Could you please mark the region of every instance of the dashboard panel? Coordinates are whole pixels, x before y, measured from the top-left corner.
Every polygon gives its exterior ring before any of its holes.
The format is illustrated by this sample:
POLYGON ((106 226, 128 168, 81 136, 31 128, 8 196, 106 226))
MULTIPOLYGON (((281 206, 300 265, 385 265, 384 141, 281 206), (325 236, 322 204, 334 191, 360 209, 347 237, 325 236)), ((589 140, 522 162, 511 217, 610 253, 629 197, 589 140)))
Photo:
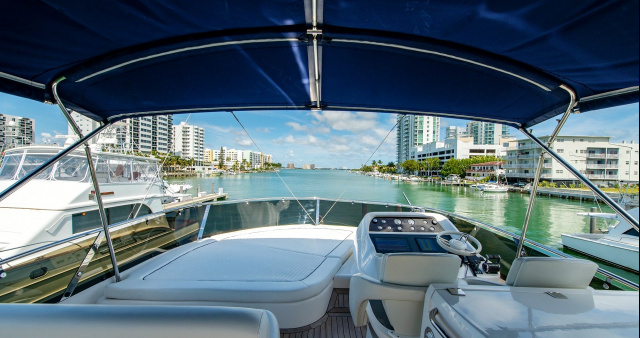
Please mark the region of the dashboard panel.
POLYGON ((414 233, 436 233, 444 231, 443 226, 438 222, 436 218, 430 217, 376 217, 372 219, 369 225, 369 233, 391 232, 414 233))
POLYGON ((383 233, 376 234, 370 234, 370 238, 377 253, 388 253, 411 252, 438 253, 447 253, 444 249, 437 244, 436 235, 431 235, 409 234, 401 236, 388 235, 383 233))

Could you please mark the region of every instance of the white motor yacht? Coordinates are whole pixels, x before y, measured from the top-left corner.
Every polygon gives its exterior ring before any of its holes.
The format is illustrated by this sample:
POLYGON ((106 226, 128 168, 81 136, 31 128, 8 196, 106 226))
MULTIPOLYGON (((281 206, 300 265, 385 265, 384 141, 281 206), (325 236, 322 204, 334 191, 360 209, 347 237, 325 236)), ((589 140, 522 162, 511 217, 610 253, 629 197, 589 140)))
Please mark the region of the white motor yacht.
MULTIPOLYGON (((34 249, 48 243, 56 242, 101 226, 95 191, 90 176, 86 158, 84 152, 76 151, 66 156, 50 169, 40 174, 31 182, 0 204, 0 259, 34 249), (16 229, 14 224, 24 224, 16 229)), ((154 158, 104 152, 94 151, 94 160, 98 180, 102 185, 101 193, 109 224, 117 223, 132 218, 161 211, 162 205, 169 197, 164 192, 161 181, 158 177, 158 160, 154 158)), ((13 148, 6 151, 0 170, 0 189, 4 190, 35 169, 51 157, 60 152, 64 148, 44 145, 13 148)))
MULTIPOLYGON (((562 234, 562 244, 566 247, 592 257, 603 260, 633 271, 638 272, 639 264, 639 242, 638 231, 632 227, 629 223, 615 214, 605 213, 581 213, 578 215, 609 219, 618 223, 609 227, 605 233, 575 234, 562 234)), ((638 221, 638 207, 628 211, 638 221)))
POLYGON ((477 186, 478 189, 486 193, 504 193, 508 192, 508 187, 503 185, 495 184, 487 183, 489 184, 481 184, 477 186))
MULTIPOLYGON (((56 104, 81 140, 45 160, 0 192, 0 207, 16 213, 23 206, 14 202, 39 195, 21 193, 41 176, 56 177, 55 169, 90 139, 121 119, 171 114, 208 113, 213 125, 218 114, 232 114, 249 139, 255 140, 235 112, 250 111, 276 115, 285 110, 314 114, 331 111, 385 113, 404 115, 426 115, 498 123, 515 128, 544 150, 535 169, 529 206, 519 235, 445 211, 421 206, 295 197, 191 204, 114 223, 106 217, 109 186, 110 172, 93 166, 90 147, 84 147, 95 196, 87 191, 77 197, 101 211, 100 226, 0 259, 0 327, 3 336, 94 337, 372 337, 393 338, 531 336, 639 336, 638 283, 525 238, 546 152, 637 230, 638 222, 554 150, 554 141, 570 115, 639 102, 638 0, 560 2, 549 0, 530 2, 499 1, 462 3, 449 1, 313 0, 198 2, 112 0, 85 4, 73 2, 20 1, 5 5, 0 13, 0 91, 36 101, 56 104), (546 142, 533 135, 532 127, 559 116, 558 123, 546 142), (99 123, 96 129, 84 135, 69 112, 74 111, 99 123)), ((1 217, 2 228, 19 230, 26 225, 23 219, 1 217)), ((454 157, 453 148, 432 156, 454 157)))

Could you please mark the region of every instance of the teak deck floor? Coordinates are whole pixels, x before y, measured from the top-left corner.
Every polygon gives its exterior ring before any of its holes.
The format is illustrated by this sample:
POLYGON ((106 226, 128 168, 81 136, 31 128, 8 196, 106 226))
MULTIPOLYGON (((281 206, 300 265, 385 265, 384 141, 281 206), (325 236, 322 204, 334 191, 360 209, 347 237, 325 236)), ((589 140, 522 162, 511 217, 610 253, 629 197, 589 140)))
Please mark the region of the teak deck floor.
POLYGON ((334 289, 325 315, 317 321, 309 325, 303 327, 290 329, 281 329, 281 338, 366 338, 366 326, 360 327, 355 327, 353 323, 349 309, 349 289, 334 289))

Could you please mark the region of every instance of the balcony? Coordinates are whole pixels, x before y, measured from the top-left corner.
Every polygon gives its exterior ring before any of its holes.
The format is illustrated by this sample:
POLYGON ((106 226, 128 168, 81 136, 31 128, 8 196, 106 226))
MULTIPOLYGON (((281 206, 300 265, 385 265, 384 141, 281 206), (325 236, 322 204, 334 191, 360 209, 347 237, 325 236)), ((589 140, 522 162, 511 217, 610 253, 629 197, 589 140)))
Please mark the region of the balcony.
POLYGON ((586 177, 590 179, 603 179, 612 180, 616 180, 620 177, 617 175, 613 175, 595 174, 587 174, 586 177))
POLYGON ((606 158, 606 154, 604 153, 587 153, 586 157, 589 158, 602 158, 602 159, 606 158))
POLYGON ((587 163, 586 166, 587 168, 592 169, 618 169, 618 164, 597 164, 587 163))

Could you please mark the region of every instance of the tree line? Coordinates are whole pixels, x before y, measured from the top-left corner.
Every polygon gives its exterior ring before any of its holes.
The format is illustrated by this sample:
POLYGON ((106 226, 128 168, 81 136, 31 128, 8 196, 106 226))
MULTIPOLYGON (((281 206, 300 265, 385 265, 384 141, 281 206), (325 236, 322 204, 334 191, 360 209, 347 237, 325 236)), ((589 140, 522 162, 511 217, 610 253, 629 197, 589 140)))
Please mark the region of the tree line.
POLYGON ((468 169, 474 164, 497 161, 500 160, 494 156, 479 156, 466 159, 449 159, 443 164, 439 158, 429 158, 417 161, 413 159, 406 160, 397 166, 394 162, 390 162, 385 165, 383 165, 381 160, 373 160, 371 165, 362 165, 360 170, 364 172, 378 171, 384 173, 396 173, 399 167, 405 173, 431 176, 435 173, 440 172, 440 176, 445 177, 449 175, 454 174, 464 178, 468 169))

